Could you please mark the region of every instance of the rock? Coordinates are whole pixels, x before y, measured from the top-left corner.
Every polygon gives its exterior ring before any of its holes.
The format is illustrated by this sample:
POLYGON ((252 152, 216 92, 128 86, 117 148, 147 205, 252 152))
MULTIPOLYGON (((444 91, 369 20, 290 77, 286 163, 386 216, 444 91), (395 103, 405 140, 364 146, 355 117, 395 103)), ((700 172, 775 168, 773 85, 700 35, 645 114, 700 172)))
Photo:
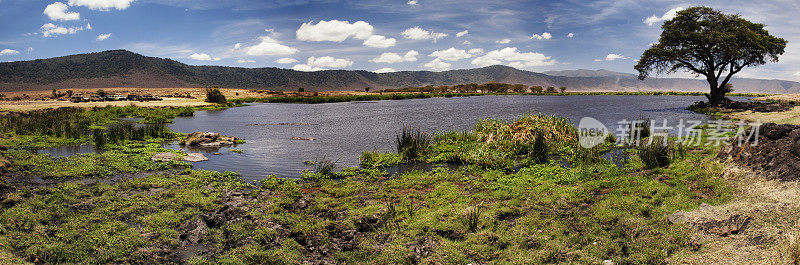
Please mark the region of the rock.
POLYGON ((605 260, 601 263, 604 265, 614 265, 615 263, 611 260, 605 260))
POLYGON ((190 153, 188 154, 182 158, 184 161, 193 162, 197 162, 210 160, 201 153, 190 153))
POLYGON ((674 213, 667 216, 667 218, 669 222, 674 224, 685 223, 688 221, 687 212, 680 211, 675 213, 674 213))
POLYGON ((227 146, 234 145, 240 139, 236 137, 221 135, 219 133, 205 132, 195 132, 188 135, 182 142, 182 144, 190 146, 203 146, 210 147, 223 146, 227 146))
POLYGON ((179 159, 179 156, 177 154, 169 152, 161 152, 163 153, 158 153, 153 155, 150 160, 156 161, 165 162, 179 159))

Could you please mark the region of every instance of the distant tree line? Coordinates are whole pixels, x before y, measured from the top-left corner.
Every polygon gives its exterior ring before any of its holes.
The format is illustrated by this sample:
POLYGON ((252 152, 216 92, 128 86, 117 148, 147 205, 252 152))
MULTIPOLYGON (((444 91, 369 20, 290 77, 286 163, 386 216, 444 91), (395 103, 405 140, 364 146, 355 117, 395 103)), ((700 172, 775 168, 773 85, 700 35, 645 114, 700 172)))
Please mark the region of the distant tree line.
POLYGON ((480 84, 473 83, 448 86, 447 85, 435 86, 431 85, 419 87, 408 87, 393 89, 385 89, 384 92, 416 92, 439 93, 560 93, 565 93, 568 87, 562 87, 556 88, 551 86, 546 88, 541 86, 529 86, 522 84, 514 84, 491 82, 490 83, 480 84))

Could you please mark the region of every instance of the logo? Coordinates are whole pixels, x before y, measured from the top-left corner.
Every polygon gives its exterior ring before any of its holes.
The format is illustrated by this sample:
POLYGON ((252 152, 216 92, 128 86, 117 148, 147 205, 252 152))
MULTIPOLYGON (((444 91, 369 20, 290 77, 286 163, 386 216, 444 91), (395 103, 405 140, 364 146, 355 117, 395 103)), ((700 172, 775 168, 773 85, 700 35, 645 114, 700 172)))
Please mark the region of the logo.
POLYGON ((579 139, 579 143, 581 147, 586 148, 591 148, 603 143, 610 132, 601 122, 593 118, 589 117, 585 117, 580 120, 578 128, 579 139))

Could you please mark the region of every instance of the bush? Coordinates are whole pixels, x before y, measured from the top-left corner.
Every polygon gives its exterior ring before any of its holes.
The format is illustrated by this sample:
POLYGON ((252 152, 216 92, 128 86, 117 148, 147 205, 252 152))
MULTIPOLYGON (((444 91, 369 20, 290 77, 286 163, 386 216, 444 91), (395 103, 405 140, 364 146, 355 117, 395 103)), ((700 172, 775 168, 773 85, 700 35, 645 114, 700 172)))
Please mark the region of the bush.
POLYGON ((207 88, 206 91, 206 102, 220 104, 224 104, 228 103, 226 98, 221 92, 218 88, 207 88))
POLYGON ((405 160, 414 160, 424 155, 428 150, 432 141, 430 137, 419 129, 413 129, 404 125, 396 136, 396 146, 398 154, 405 160))

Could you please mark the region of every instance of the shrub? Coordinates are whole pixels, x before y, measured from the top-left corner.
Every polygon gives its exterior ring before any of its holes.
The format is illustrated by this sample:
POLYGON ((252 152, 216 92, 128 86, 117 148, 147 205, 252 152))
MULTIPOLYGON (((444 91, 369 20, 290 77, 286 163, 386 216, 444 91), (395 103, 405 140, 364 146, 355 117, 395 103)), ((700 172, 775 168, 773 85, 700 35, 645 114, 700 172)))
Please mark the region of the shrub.
POLYGON ((227 103, 227 99, 226 98, 218 88, 207 88, 206 91, 206 102, 213 103, 221 104, 225 104, 227 103))
POLYGON ((424 155, 428 150, 432 141, 429 135, 423 132, 418 128, 411 128, 407 126, 403 126, 400 131, 396 136, 396 144, 397 152, 404 160, 414 160, 424 155))

